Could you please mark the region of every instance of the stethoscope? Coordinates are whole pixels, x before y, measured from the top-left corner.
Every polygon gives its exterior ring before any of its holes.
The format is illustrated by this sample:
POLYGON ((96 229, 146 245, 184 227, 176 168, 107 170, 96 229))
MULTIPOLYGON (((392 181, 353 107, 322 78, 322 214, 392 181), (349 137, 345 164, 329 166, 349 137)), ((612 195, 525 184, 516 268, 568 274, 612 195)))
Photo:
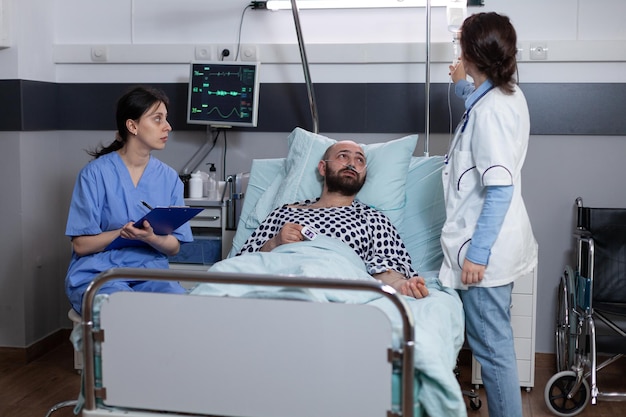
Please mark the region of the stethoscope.
POLYGON ((455 134, 451 142, 448 153, 445 154, 444 158, 444 162, 446 165, 449 163, 450 157, 457 144, 459 139, 464 132, 467 126, 469 120, 469 116, 471 111, 476 104, 489 92, 495 87, 491 86, 479 95, 473 103, 467 108, 455 130, 455 134))

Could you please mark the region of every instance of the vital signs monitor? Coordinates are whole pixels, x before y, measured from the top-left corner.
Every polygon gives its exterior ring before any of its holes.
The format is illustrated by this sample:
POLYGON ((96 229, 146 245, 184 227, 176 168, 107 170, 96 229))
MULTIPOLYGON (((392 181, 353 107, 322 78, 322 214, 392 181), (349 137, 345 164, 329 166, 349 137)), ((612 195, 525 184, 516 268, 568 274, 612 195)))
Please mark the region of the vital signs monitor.
POLYGON ((256 127, 258 114, 259 86, 259 62, 219 61, 215 62, 191 62, 189 84, 187 122, 191 124, 204 124, 216 127, 256 127))

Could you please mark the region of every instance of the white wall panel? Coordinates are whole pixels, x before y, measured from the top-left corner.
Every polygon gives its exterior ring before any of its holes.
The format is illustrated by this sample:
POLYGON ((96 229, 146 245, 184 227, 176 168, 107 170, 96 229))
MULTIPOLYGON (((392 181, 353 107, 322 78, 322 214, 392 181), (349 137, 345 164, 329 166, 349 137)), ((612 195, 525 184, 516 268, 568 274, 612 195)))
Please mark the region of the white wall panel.
MULTIPOLYGON (((576 40, 576 27, 578 16, 578 0, 553 0, 547 1, 537 0, 523 1, 501 0, 485 0, 484 11, 494 11, 509 16, 515 27, 519 40, 576 40)), ((611 0, 616 2, 621 0, 611 0)))
POLYGON ((626 27, 624 24, 624 18, 626 15, 626 2, 617 0, 579 0, 580 6, 578 35, 581 40, 626 40, 626 27))
POLYGON ((131 15, 131 0, 110 0, 102 1, 96 0, 92 1, 76 0, 62 0, 55 1, 56 5, 53 12, 55 25, 54 42, 58 44, 71 43, 130 43, 131 15))
POLYGON ((12 41, 11 32, 11 5, 9 0, 0 0, 0 49, 2 49, 10 46, 12 41))

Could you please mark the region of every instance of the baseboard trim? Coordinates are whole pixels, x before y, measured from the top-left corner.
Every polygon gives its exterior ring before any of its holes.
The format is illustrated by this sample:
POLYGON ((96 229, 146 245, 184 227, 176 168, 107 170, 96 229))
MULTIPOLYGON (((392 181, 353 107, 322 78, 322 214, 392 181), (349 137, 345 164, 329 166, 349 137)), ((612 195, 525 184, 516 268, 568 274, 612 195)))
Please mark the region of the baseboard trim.
POLYGON ((59 330, 27 347, 22 348, 8 347, 0 347, 0 356, 13 362, 24 363, 28 363, 57 348, 60 344, 68 342, 71 329, 59 329, 59 330))

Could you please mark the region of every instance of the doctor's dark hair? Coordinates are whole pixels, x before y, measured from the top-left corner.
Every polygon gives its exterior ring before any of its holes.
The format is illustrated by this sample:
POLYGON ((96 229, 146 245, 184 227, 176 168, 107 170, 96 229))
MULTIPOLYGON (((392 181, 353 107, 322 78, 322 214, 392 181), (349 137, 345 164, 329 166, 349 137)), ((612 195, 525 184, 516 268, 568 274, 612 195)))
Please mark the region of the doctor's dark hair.
POLYGON ((515 75, 517 71, 517 37, 516 32, 508 17, 494 12, 488 12, 470 15, 462 24, 460 41, 463 58, 474 65, 478 71, 486 75, 495 87, 499 87, 505 92, 511 94, 514 90, 514 86, 516 82, 515 75))
POLYGON ((167 109, 169 105, 169 100, 166 94, 162 91, 152 87, 138 86, 131 89, 118 99, 116 111, 116 122, 117 130, 115 140, 109 145, 94 151, 86 151, 95 159, 103 155, 119 150, 125 145, 130 134, 126 125, 126 120, 138 120, 149 110, 156 105, 163 103, 167 109))

